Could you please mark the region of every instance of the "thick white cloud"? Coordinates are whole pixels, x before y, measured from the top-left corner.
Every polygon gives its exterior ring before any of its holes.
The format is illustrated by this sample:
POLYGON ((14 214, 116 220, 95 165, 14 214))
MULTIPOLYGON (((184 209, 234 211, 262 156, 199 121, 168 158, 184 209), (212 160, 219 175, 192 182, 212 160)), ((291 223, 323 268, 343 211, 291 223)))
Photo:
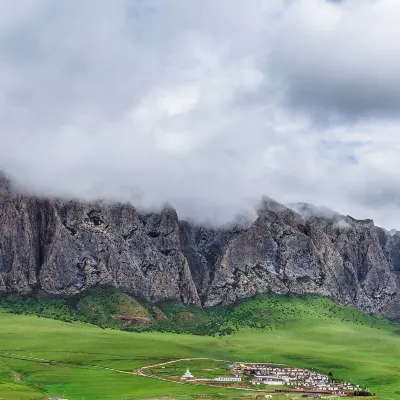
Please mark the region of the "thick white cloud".
POLYGON ((29 0, 17 8, 12 0, 0 0, 0 168, 36 193, 79 197, 89 199, 101 197, 130 202, 141 207, 158 207, 165 202, 171 202, 182 216, 217 223, 229 221, 242 212, 252 213, 263 193, 284 202, 305 201, 321 204, 361 218, 370 217, 383 226, 400 228, 399 198, 400 104, 400 3, 396 0, 350 0, 332 3, 325 0, 192 0, 94 0, 59 2, 48 0, 29 0))
POLYGON ((273 49, 273 64, 275 75, 289 91, 291 96, 288 100, 298 106, 308 109, 327 110, 355 118, 371 115, 397 116, 400 105, 400 51, 397 44, 400 40, 400 3, 395 0, 348 0, 337 4, 319 0, 298 0, 285 12, 277 27, 273 49))

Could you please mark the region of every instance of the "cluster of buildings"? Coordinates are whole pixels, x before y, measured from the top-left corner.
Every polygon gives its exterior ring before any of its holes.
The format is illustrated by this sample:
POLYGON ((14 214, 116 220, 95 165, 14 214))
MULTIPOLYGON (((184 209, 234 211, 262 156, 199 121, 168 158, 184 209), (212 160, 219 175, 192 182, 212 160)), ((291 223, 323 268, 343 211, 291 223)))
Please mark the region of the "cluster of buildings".
POLYGON ((329 377, 306 369, 281 366, 270 364, 245 364, 241 363, 236 365, 235 370, 240 374, 250 378, 250 383, 257 385, 284 386, 290 389, 305 391, 316 391, 322 393, 326 393, 343 394, 360 390, 359 385, 353 385, 347 382, 340 382, 332 381, 329 377))
POLYGON ((340 382, 332 380, 329 376, 305 369, 272 364, 238 363, 230 366, 232 375, 228 376, 209 378, 195 378, 188 369, 181 378, 182 381, 195 382, 201 381, 235 383, 243 382, 244 384, 261 385, 276 386, 274 392, 296 392, 305 393, 316 397, 323 394, 347 395, 362 390, 369 390, 347 382, 340 382))

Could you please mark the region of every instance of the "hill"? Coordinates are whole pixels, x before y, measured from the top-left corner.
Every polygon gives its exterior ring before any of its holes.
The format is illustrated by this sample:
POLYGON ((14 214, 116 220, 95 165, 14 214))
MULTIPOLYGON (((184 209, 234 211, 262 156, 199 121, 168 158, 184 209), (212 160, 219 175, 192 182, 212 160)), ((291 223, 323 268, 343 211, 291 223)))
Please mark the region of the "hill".
POLYGON ((264 330, 280 329, 284 326, 288 325, 294 316, 298 317, 304 315, 305 318, 328 319, 336 318, 341 320, 358 324, 365 324, 373 326, 377 323, 390 326, 396 326, 395 322, 376 316, 368 316, 355 308, 336 305, 331 300, 315 295, 295 295, 291 294, 279 295, 271 293, 258 295, 228 307, 214 307, 202 308, 175 301, 160 302, 155 306, 146 302, 140 302, 132 297, 116 288, 107 286, 97 286, 73 298, 61 299, 48 296, 38 298, 15 295, 11 295, 0 297, 0 306, 15 314, 34 315, 70 322, 77 321, 89 323, 105 328, 113 328, 136 332, 153 331, 177 333, 186 333, 198 335, 221 336, 230 335, 243 328, 258 328, 264 330))
MULTIPOLYGON (((315 369, 368 387, 385 399, 400 399, 400 343, 399 326, 387 320, 366 315, 353 308, 338 306, 328 299, 312 296, 299 297, 267 295, 238 304, 224 314, 226 326, 239 329, 229 336, 206 336, 153 332, 139 333, 105 329, 81 322, 68 323, 44 318, 11 314, 4 312, 0 313, 0 398, 11 399, 30 399, 43 397, 46 393, 62 395, 70 400, 91 399, 117 400, 155 396, 203 393, 214 393, 217 389, 170 383, 120 372, 135 370, 140 367, 178 358, 206 357, 237 361, 268 361, 315 369), (119 371, 108 370, 103 368, 112 368, 119 371)), ((166 317, 182 319, 181 312, 185 312, 183 319, 189 324, 204 317, 204 310, 187 309, 176 314, 176 305, 168 305, 164 310, 166 317)))

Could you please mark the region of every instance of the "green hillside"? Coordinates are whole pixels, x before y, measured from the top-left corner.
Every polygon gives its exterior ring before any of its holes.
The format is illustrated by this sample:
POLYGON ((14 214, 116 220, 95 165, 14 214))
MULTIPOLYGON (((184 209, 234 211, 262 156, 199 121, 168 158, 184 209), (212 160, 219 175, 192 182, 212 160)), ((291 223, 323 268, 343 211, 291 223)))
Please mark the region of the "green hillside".
MULTIPOLYGON (((5 309, 0 313, 0 400, 40 399, 48 395, 58 395, 70 400, 91 399, 117 400, 155 396, 206 393, 221 393, 222 389, 167 382, 120 372, 135 370, 140 367, 176 358, 206 357, 237 361, 268 361, 315 369, 368 387, 384 399, 400 399, 400 345, 399 326, 383 319, 364 315, 355 309, 338 306, 327 299, 314 296, 303 297, 266 295, 244 302, 231 309, 200 310, 173 303, 158 306, 169 322, 163 321, 169 328, 173 326, 202 327, 223 325, 223 329, 230 329, 234 333, 223 336, 176 334, 169 332, 129 332, 113 329, 103 329, 86 323, 72 321, 77 317, 74 313, 79 307, 63 309, 64 315, 70 313, 71 322, 7 313, 5 309), (119 372, 102 368, 115 368, 119 372)), ((149 315, 152 321, 156 319, 153 312, 123 296, 113 313, 144 316, 149 315)), ((96 313, 96 306, 87 302, 86 307, 96 313)), ((107 303, 102 310, 115 307, 107 303)), ((110 319, 105 312, 105 320, 110 319)))

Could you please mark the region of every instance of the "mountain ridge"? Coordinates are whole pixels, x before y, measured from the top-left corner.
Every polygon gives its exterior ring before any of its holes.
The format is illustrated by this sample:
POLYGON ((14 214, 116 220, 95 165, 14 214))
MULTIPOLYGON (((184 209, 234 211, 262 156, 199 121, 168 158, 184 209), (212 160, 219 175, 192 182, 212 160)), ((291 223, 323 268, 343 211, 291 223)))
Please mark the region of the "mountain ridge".
POLYGON ((374 225, 372 220, 359 220, 336 213, 318 215, 310 204, 296 211, 265 197, 259 207, 257 219, 249 226, 234 225, 222 228, 204 227, 179 219, 176 212, 170 205, 158 212, 142 213, 129 204, 113 204, 42 198, 16 193, 4 179, 0 193, 0 293, 29 294, 39 290, 57 296, 72 296, 100 284, 113 285, 134 296, 153 303, 170 299, 205 307, 230 304, 259 293, 313 293, 326 296, 340 304, 356 306, 363 311, 394 318, 400 318, 400 233, 387 231, 374 225))

